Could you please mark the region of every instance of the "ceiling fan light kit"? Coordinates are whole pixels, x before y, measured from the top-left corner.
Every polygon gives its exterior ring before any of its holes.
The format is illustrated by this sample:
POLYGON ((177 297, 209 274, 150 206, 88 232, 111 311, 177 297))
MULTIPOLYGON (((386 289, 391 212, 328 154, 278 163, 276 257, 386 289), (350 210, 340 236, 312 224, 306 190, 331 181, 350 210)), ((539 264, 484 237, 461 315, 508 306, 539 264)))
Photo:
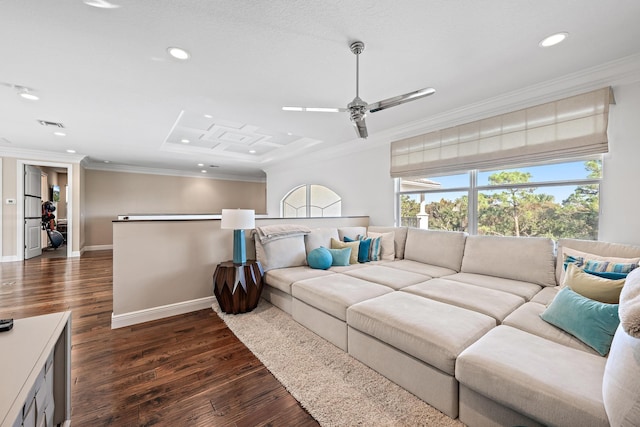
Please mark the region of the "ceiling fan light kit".
POLYGON ((349 116, 358 137, 364 139, 368 137, 368 133, 365 120, 367 113, 374 113, 380 111, 431 95, 435 93, 435 89, 431 88, 425 88, 369 104, 362 100, 359 96, 359 55, 364 51, 365 45, 362 41, 356 41, 350 44, 350 50, 356 57, 356 97, 344 108, 311 107, 289 106, 281 107, 285 111, 327 112, 349 112, 349 116))

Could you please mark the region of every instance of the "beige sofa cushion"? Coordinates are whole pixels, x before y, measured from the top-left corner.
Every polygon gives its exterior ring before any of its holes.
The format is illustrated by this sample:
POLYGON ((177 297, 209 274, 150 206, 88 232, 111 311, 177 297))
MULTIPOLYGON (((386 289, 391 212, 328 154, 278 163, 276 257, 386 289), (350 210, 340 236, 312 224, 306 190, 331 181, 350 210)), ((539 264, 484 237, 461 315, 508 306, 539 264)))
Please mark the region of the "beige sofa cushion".
POLYGON ((482 314, 404 292, 394 292, 353 305, 347 311, 347 322, 349 326, 392 346, 448 374, 453 375, 456 357, 467 347, 496 325, 495 320, 482 314))
POLYGON ((393 292, 391 288, 342 274, 334 274, 326 277, 319 277, 295 282, 292 286, 292 296, 297 299, 305 303, 337 318, 342 321, 346 321, 346 311, 348 307, 356 303, 388 293, 393 292))
POLYGON ((466 233, 458 232, 418 229, 416 228, 409 228, 405 248, 404 259, 411 260, 459 271, 463 257, 465 246, 466 233))
POLYGON ((560 289, 559 285, 554 287, 545 287, 532 298, 530 302, 535 302, 546 306, 550 304, 557 294, 560 289))
POLYGON ((373 226, 369 226, 368 232, 383 233, 394 232, 394 246, 395 258, 400 259, 404 258, 404 252, 408 229, 407 227, 393 227, 373 226))
POLYGON ((469 284, 511 293, 520 296, 528 301, 532 298, 541 290, 541 286, 536 284, 517 280, 480 274, 464 273, 457 273, 457 274, 446 276, 444 278, 469 284))
POLYGON ((493 329, 459 355, 456 364, 456 377, 461 384, 501 404, 547 425, 578 426, 609 426, 603 403, 602 387, 606 358, 577 350, 502 324, 493 329))
POLYGON ((547 238, 525 237, 479 236, 467 236, 462 263, 461 272, 487 275, 533 283, 543 286, 556 286, 554 271, 555 266, 554 243, 552 239, 547 238))
POLYGON ((384 285, 396 290, 422 282, 429 279, 431 277, 416 273, 390 268, 385 265, 375 265, 364 268, 351 270, 344 273, 345 274, 375 283, 384 285))
POLYGON ((335 273, 330 271, 317 269, 312 269, 306 266, 300 266, 298 267, 285 268, 277 269, 273 269, 266 272, 264 278, 266 284, 283 291, 290 295, 291 293, 291 284, 297 281, 315 277, 330 275, 335 273))
POLYGON ((408 260, 398 260, 385 264, 386 267, 389 267, 421 274, 432 277, 439 277, 451 275, 456 273, 456 271, 446 268, 438 266, 434 266, 429 264, 425 264, 421 262, 408 260))
MULTIPOLYGON (((541 319, 540 314, 545 311, 546 307, 545 305, 533 302, 528 302, 518 308, 503 320, 503 324, 510 326, 563 345, 592 354, 599 355, 595 350, 574 336, 551 324, 541 319)), ((544 288, 547 289, 555 289, 553 288, 544 288)))
POLYGON ((482 287, 440 278, 438 278, 401 289, 402 291, 410 293, 478 312, 493 317, 498 324, 518 307, 526 302, 523 298, 513 294, 482 287))

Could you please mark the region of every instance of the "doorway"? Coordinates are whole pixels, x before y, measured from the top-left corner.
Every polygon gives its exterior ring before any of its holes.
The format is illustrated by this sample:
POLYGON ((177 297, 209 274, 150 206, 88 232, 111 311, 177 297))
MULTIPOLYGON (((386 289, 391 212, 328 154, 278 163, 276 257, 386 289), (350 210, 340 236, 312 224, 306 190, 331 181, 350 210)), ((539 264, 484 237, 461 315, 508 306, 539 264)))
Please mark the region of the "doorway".
MULTIPOLYGON (((64 256, 68 257, 79 256, 79 251, 77 255, 73 252, 72 241, 73 219, 73 174, 72 165, 67 163, 59 163, 30 160, 17 160, 17 195, 18 199, 17 208, 17 242, 16 253, 19 261, 27 258, 25 253, 27 242, 25 238, 24 227, 25 221, 28 217, 29 213, 25 210, 24 202, 26 195, 25 178, 24 174, 28 166, 52 168, 66 174, 65 191, 64 197, 66 200, 64 212, 66 219, 66 232, 67 244, 63 247, 59 247, 57 251, 62 251, 56 256, 64 256)), ((38 186, 41 186, 40 172, 38 175, 38 186)), ((46 195, 42 194, 43 199, 49 198, 49 194, 46 195)), ((40 238, 40 233, 38 233, 38 241, 40 238)))

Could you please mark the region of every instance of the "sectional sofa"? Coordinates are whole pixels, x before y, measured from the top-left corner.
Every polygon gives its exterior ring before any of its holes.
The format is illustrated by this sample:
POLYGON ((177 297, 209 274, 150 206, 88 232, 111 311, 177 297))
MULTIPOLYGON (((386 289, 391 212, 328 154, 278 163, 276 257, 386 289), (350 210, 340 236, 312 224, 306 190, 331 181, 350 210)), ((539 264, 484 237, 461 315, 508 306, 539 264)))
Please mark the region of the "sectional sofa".
MULTIPOLYGON (((640 247, 609 243, 567 239, 497 237, 400 227, 372 227, 298 229, 269 241, 255 234, 256 255, 265 270, 264 298, 291 315, 298 322, 446 414, 470 426, 537 425, 583 426, 640 425, 640 340, 627 332, 634 331, 635 303, 640 311, 640 278, 640 268, 630 273, 624 285, 629 301, 620 303, 621 316, 626 303, 630 327, 617 327, 609 352, 598 349, 540 317, 561 294, 566 254, 581 259, 579 255, 601 260, 640 262, 640 247), (331 247, 333 241, 356 240, 367 235, 378 237, 383 244, 378 261, 315 269, 306 265, 307 254, 319 247, 331 247)), ((571 309, 568 318, 579 312, 571 309)))

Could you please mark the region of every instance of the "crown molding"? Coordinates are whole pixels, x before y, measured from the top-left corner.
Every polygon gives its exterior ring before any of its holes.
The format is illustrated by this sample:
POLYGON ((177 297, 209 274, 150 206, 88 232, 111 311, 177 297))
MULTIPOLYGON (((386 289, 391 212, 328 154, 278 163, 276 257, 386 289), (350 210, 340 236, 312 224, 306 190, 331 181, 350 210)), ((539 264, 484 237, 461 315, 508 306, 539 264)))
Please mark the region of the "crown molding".
POLYGON ((25 149, 10 147, 0 147, 0 157, 4 157, 19 158, 29 160, 70 163, 76 164, 80 164, 86 156, 77 154, 59 153, 47 151, 25 149))
POLYGON ((129 166, 109 163, 109 164, 88 161, 82 166, 86 169, 113 172, 131 173, 153 175, 173 176, 220 180, 265 183, 267 177, 256 177, 230 173, 209 173, 205 174, 187 171, 183 171, 170 169, 153 168, 134 166, 129 166))

